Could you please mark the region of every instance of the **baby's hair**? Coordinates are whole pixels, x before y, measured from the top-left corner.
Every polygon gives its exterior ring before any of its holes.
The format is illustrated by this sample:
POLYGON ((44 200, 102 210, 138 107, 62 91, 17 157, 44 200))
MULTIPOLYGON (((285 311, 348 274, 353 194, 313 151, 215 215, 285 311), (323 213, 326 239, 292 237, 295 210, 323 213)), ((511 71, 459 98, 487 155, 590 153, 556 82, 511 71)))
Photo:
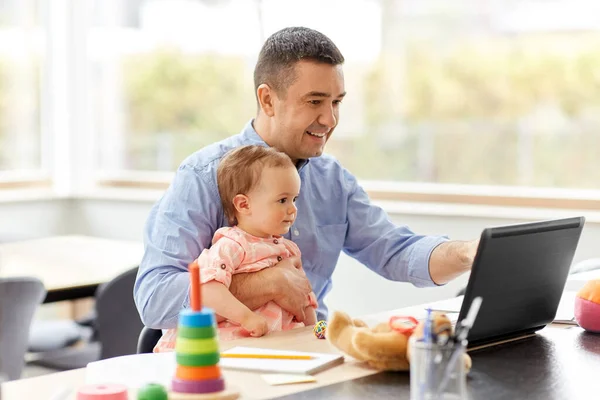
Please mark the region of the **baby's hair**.
POLYGON ((259 181, 262 170, 266 167, 278 167, 285 168, 290 167, 295 168, 294 164, 288 155, 273 148, 256 145, 246 145, 234 149, 226 153, 220 162, 217 171, 217 181, 218 189, 225 215, 230 225, 237 224, 236 212, 233 202, 234 197, 239 194, 247 195, 255 186, 259 181))

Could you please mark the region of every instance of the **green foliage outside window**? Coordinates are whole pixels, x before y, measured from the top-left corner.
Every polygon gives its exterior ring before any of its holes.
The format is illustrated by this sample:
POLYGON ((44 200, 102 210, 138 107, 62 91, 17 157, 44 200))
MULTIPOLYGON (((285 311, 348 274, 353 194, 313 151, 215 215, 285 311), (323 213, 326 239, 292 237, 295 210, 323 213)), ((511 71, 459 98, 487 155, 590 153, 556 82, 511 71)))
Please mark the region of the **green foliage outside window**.
MULTIPOLYGON (((546 35, 523 38, 487 38, 471 41, 463 40, 447 48, 439 48, 430 43, 408 43, 401 55, 382 54, 380 61, 363 70, 364 88, 361 94, 348 86, 349 96, 362 96, 365 122, 357 134, 345 139, 338 133, 327 148, 360 178, 369 179, 459 183, 600 188, 600 52, 600 37, 593 35, 570 36, 546 35)), ((256 110, 250 69, 244 59, 217 55, 186 55, 168 51, 128 58, 124 66, 130 156, 143 157, 133 167, 144 169, 156 168, 155 156, 165 142, 173 152, 169 168, 174 169, 184 157, 201 147, 239 131, 256 110)), ((341 117, 354 111, 343 104, 341 117)))

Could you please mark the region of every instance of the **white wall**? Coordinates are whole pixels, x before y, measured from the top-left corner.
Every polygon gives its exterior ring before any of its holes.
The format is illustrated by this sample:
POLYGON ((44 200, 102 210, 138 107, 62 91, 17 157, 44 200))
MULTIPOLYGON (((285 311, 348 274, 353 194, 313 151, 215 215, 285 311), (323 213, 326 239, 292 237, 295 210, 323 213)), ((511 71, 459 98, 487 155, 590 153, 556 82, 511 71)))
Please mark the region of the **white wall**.
POLYGON ((70 232, 71 228, 71 217, 69 211, 73 200, 57 199, 55 200, 48 200, 4 201, 0 202, 0 241, 41 237, 55 235, 66 234, 70 232))
MULTIPOLYGON (((59 234, 83 234, 102 237, 132 240, 141 240, 146 217, 153 203, 149 201, 84 199, 86 200, 67 200, 33 201, 17 203, 4 202, 0 203, 0 237, 11 234, 21 237, 35 237, 59 234)), ((342 254, 333 278, 333 290, 326 301, 331 309, 342 309, 354 315, 360 315, 445 298, 453 295, 466 284, 467 276, 463 276, 446 286, 426 289, 416 288, 409 284, 386 281, 346 255, 342 254)), ((415 232, 426 234, 443 234, 455 239, 470 239, 478 237, 483 228, 533 220, 533 217, 508 218, 476 217, 437 215, 422 215, 414 213, 394 213, 391 218, 397 223, 407 225, 415 232)), ((574 261, 600 256, 597 244, 600 240, 600 223, 587 221, 574 261)))

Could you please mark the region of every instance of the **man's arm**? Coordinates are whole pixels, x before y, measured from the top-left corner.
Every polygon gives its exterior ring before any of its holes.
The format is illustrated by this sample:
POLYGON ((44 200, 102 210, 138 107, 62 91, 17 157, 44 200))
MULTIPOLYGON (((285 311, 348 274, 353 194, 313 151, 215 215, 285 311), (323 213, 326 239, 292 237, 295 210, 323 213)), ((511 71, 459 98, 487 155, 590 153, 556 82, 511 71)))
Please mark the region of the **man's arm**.
POLYGON ((214 183, 211 185, 208 175, 204 175, 194 167, 184 164, 178 170, 170 186, 162 197, 154 206, 149 215, 144 232, 145 252, 140 265, 134 288, 134 298, 142 321, 146 326, 157 329, 176 328, 180 309, 189 307, 189 279, 188 265, 200 255, 201 251, 210 245, 213 234, 219 226, 219 217, 222 213, 218 193, 214 183))
POLYGON ((450 281, 471 269, 479 241, 476 240, 472 241, 449 241, 441 244, 432 251, 429 263, 429 272, 432 279, 438 285, 444 284, 450 281))
POLYGON ((389 218, 383 209, 371 203, 366 192, 357 182, 355 177, 344 169, 342 177, 345 183, 348 193, 347 213, 348 217, 348 228, 344 245, 345 251, 375 272, 390 280, 408 282, 420 287, 432 286, 444 283, 468 270, 473 259, 465 252, 467 248, 460 242, 448 242, 447 238, 440 236, 417 235, 407 227, 394 224, 389 218))

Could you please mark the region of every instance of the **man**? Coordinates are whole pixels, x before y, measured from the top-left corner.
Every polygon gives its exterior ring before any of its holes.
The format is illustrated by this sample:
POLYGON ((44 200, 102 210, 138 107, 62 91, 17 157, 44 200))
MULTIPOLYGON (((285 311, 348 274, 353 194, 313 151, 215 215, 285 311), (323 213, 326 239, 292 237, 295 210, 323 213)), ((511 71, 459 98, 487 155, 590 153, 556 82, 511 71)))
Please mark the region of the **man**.
POLYGON ((144 324, 154 328, 172 328, 176 326, 180 310, 189 305, 187 265, 209 246, 214 232, 226 224, 216 185, 216 171, 220 158, 232 148, 247 144, 272 146, 288 154, 297 166, 303 184, 297 201, 298 217, 288 235, 301 249, 302 259, 293 258, 284 260, 275 266, 255 273, 234 275, 230 291, 252 310, 270 301, 274 301, 303 321, 311 286, 318 299, 318 318, 325 319, 328 313, 322 300, 331 289, 331 276, 342 250, 385 278, 397 281, 408 281, 417 286, 431 286, 445 283, 471 268, 477 242, 448 241, 444 238, 416 235, 407 228, 394 225, 382 209, 370 204, 368 197, 353 175, 330 156, 321 155, 339 120, 340 105, 346 93, 342 68, 344 58, 333 42, 324 35, 311 29, 294 27, 283 29, 269 37, 261 50, 254 74, 258 110, 256 118, 248 123, 241 133, 204 148, 189 157, 181 164, 170 187, 150 212, 145 234, 146 249, 138 274, 134 290, 135 301, 144 324))

